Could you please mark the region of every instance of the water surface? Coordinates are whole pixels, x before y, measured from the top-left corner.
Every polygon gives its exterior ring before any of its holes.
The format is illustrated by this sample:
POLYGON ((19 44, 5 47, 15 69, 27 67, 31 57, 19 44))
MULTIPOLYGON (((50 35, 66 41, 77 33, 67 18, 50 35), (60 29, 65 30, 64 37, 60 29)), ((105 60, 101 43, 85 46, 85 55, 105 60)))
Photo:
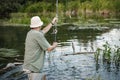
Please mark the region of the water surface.
MULTIPOLYGON (((102 48, 102 45, 108 42, 109 45, 114 48, 115 45, 119 47, 120 47, 120 28, 118 27, 114 27, 112 28, 108 26, 98 27, 81 27, 73 25, 62 25, 64 26, 59 26, 58 29, 57 40, 59 44, 55 51, 50 54, 47 53, 46 56, 44 71, 45 72, 46 72, 48 80, 76 80, 93 79, 97 79, 99 78, 103 80, 119 80, 120 73, 118 70, 117 74, 113 68, 110 72, 102 65, 100 65, 98 69, 96 69, 96 65, 93 54, 89 54, 89 52, 95 52, 98 47, 102 48), (75 52, 88 52, 88 54, 72 55, 64 56, 64 54, 72 54, 73 52, 73 47, 72 49, 73 44, 75 48, 75 52)), ((0 67, 2 68, 7 65, 6 64, 11 62, 15 62, 19 60, 23 60, 24 52, 24 44, 26 35, 29 30, 29 27, 23 27, 19 26, 15 27, 11 26, 5 27, 7 26, 0 26, 0 54, 2 55, 0 58, 0 67)), ((45 35, 48 41, 52 44, 52 43, 54 40, 54 35, 52 34, 52 30, 47 34, 45 35)))

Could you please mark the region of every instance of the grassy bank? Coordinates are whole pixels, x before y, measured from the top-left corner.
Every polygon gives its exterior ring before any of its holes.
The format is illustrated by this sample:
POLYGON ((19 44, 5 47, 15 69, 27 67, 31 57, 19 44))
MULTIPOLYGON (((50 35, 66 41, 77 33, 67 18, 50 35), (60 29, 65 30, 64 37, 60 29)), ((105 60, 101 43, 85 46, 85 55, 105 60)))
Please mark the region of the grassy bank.
MULTIPOLYGON (((14 26, 21 25, 28 26, 30 24, 30 20, 32 16, 36 16, 36 15, 41 17, 41 18, 44 23, 44 25, 46 25, 51 22, 51 21, 56 14, 54 12, 50 12, 45 14, 43 13, 11 13, 11 17, 12 18, 8 19, 1 20, 1 25, 16 25, 14 26)), ((81 16, 74 16, 72 17, 66 16, 63 14, 64 15, 60 14, 58 18, 59 18, 58 24, 62 24, 67 23, 79 25, 80 24, 87 24, 85 25, 89 24, 87 25, 92 24, 97 24, 101 25, 106 24, 112 24, 116 23, 120 24, 120 20, 118 19, 111 19, 109 18, 107 19, 100 17, 96 19, 95 19, 91 17, 86 18, 85 20, 84 16, 83 18, 81 14, 81 16)))
MULTIPOLYGON (((66 0, 64 1, 59 1, 58 6, 58 12, 59 20, 58 24, 65 23, 75 23, 79 24, 88 23, 105 23, 110 21, 108 20, 103 20, 106 19, 106 18, 109 19, 120 18, 117 16, 120 16, 119 7, 119 1, 115 1, 101 0, 96 0, 86 1, 88 0, 82 1, 78 0, 74 1, 70 0, 69 2, 66 0)), ((18 12, 13 13, 12 11, 10 14, 9 19, 5 19, 1 21, 1 24, 26 24, 24 25, 30 24, 30 18, 35 15, 40 16, 44 23, 44 25, 48 24, 53 18, 56 14, 56 3, 54 0, 53 2, 41 1, 36 2, 34 1, 29 1, 27 2, 19 8, 18 12)))

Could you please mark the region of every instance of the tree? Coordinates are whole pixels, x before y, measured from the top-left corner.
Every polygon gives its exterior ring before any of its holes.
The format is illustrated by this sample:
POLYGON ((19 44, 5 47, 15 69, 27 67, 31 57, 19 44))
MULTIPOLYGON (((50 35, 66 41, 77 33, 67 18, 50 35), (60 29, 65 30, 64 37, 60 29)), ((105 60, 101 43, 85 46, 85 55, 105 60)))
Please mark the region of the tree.
POLYGON ((1 0, 0 5, 0 18, 9 17, 9 14, 12 12, 17 12, 18 10, 24 2, 24 0, 1 0))
POLYGON ((89 1, 85 1, 87 2, 83 2, 81 5, 81 9, 82 7, 83 13, 85 15, 83 15, 86 20, 87 13, 86 12, 87 9, 91 9, 92 5, 91 7, 91 2, 89 1))
POLYGON ((118 17, 120 16, 120 0, 114 0, 113 2, 114 10, 117 18, 118 17))

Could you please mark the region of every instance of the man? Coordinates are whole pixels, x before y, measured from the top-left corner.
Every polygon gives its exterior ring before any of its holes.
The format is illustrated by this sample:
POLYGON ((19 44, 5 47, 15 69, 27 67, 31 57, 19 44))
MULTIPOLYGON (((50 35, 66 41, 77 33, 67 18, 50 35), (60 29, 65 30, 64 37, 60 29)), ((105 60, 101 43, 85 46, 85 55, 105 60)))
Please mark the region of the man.
POLYGON ((40 18, 41 17, 35 16, 31 18, 31 23, 30 27, 31 29, 27 34, 26 40, 25 43, 25 53, 24 60, 23 69, 27 71, 29 71, 30 75, 29 74, 29 79, 32 80, 45 80, 45 76, 44 75, 44 79, 42 79, 41 74, 42 74, 41 71, 43 67, 45 55, 45 51, 51 52, 49 51, 51 51, 57 46, 57 42, 54 42, 51 46, 44 36, 44 34, 48 32, 51 29, 52 25, 56 23, 57 19, 56 16, 52 21, 52 22, 48 24, 45 28, 44 27, 42 31, 41 29, 41 25, 42 27, 43 23, 40 18))

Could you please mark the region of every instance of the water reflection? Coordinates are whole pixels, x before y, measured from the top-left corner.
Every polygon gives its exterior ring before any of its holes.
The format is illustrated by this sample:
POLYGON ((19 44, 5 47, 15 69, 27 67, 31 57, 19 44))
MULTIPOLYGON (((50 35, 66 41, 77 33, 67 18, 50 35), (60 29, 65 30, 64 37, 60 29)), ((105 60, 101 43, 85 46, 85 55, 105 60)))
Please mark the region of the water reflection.
MULTIPOLYGON (((97 36, 100 36, 105 33, 109 32, 110 29, 105 27, 102 27, 102 29, 93 27, 94 28, 87 28, 89 27, 84 28, 86 27, 81 28, 80 26, 80 29, 77 25, 78 28, 77 28, 74 26, 63 26, 59 28, 58 31, 59 31, 58 34, 58 40, 60 43, 60 47, 64 48, 68 47, 68 50, 72 44, 72 42, 73 42, 75 46, 76 52, 85 51, 95 51, 96 49, 96 44, 97 46, 96 42, 93 42, 97 40, 97 36)), ((51 39, 49 38, 53 35, 49 36, 46 37, 50 37, 47 39, 51 39)))
MULTIPOLYGON (((67 50, 71 50, 72 52, 72 41, 74 44, 75 48, 75 52, 86 51, 95 51, 97 47, 101 47, 107 40, 112 46, 115 45, 119 46, 120 42, 120 29, 116 28, 115 29, 111 29, 107 27, 101 27, 103 28, 95 27, 81 27, 77 26, 77 27, 73 25, 62 25, 64 26, 59 26, 58 29, 57 40, 59 43, 58 48, 56 49, 60 50, 64 50, 63 51, 67 50)), ((0 48, 14 49, 18 50, 19 54, 22 55, 24 54, 24 45, 26 34, 29 29, 29 27, 20 27, 22 26, 18 27, 19 26, 15 27, 11 26, 8 27, 4 26, 5 27, 0 26, 0 48)), ((52 33, 52 29, 46 36, 46 37, 51 44, 54 40, 54 36, 50 33, 52 33)))
POLYGON ((0 48, 17 49, 15 50, 17 50, 21 53, 19 54, 23 54, 24 50, 24 43, 26 35, 26 33, 28 30, 28 28, 24 27, 17 27, 7 26, 9 27, 3 26, 5 27, 0 26, 0 48))

